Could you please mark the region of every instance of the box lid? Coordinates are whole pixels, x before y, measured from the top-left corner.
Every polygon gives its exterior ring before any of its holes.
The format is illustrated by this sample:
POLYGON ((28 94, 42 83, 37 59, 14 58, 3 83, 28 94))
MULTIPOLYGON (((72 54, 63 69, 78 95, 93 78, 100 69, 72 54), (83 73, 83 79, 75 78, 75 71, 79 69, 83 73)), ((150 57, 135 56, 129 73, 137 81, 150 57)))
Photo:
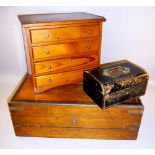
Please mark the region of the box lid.
POLYGON ((84 71, 84 77, 88 77, 88 80, 90 75, 91 79, 95 79, 92 81, 91 81, 95 88, 103 94, 103 95, 115 92, 122 89, 129 87, 136 84, 141 81, 139 81, 135 79, 143 76, 148 78, 148 75, 146 71, 142 68, 131 62, 127 60, 123 60, 114 62, 104 64, 97 68, 84 71), (93 83, 94 81, 94 85, 93 83))
POLYGON ((61 24, 61 22, 70 22, 74 23, 78 21, 78 22, 81 21, 81 22, 85 20, 92 21, 96 21, 105 22, 106 20, 105 18, 101 16, 95 15, 88 13, 80 12, 77 12, 73 13, 56 13, 40 14, 28 14, 18 15, 18 17, 20 21, 23 26, 23 27, 34 26, 39 26, 39 24, 52 23, 57 23, 61 24))

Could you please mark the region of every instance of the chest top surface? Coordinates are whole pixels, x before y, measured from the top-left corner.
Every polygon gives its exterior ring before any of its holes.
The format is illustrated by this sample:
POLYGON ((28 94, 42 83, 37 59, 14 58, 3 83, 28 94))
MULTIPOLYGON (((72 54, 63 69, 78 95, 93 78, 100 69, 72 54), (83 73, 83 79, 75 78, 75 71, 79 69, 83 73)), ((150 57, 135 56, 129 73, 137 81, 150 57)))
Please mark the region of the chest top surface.
POLYGON ((87 13, 81 12, 78 12, 74 13, 57 13, 41 14, 32 14, 18 15, 18 17, 20 21, 23 26, 26 25, 24 26, 31 24, 42 23, 59 22, 70 21, 74 22, 75 21, 92 20, 102 21, 106 21, 106 19, 104 17, 100 16, 87 13))
MULTIPOLYGON (((9 104, 16 103, 24 104, 28 104, 39 103, 37 104, 44 103, 48 103, 56 105, 68 105, 66 104, 73 105, 79 105, 92 106, 97 106, 92 99, 87 96, 83 90, 83 85, 81 84, 76 84, 65 86, 57 87, 53 89, 51 89, 39 94, 37 94, 33 91, 33 87, 31 83, 30 78, 28 75, 25 75, 18 86, 10 97, 9 96, 8 102, 9 104)), ((132 107, 138 106, 138 107, 142 105, 140 99, 136 99, 138 98, 125 102, 124 102, 121 104, 116 105, 114 106, 132 107)))
POLYGON ((50 103, 66 103, 71 104, 69 103, 80 104, 86 104, 84 103, 91 104, 95 104, 84 92, 82 86, 82 84, 76 84, 65 86, 57 87, 53 89, 51 89, 39 94, 37 94, 33 91, 33 87, 31 81, 30 82, 30 77, 26 75, 19 86, 14 93, 13 97, 11 98, 10 102, 18 103, 19 102, 32 102, 30 103, 40 102, 45 103, 43 102, 50 103))

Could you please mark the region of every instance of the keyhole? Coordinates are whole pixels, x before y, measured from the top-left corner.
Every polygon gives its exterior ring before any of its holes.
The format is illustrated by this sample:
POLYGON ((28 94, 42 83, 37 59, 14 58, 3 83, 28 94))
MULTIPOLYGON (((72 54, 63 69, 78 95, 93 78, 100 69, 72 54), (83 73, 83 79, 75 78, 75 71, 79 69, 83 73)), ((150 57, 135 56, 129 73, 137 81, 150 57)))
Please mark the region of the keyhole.
POLYGON ((77 118, 75 117, 74 117, 71 119, 72 123, 76 123, 77 122, 77 118))
POLYGON ((49 79, 48 82, 52 82, 52 79, 49 79))

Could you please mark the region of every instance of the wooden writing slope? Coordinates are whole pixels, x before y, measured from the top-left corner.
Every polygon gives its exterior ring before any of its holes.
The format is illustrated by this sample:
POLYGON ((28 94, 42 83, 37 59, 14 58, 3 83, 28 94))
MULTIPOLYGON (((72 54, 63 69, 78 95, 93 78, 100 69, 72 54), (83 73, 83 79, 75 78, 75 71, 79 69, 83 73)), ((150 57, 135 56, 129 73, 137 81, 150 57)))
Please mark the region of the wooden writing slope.
POLYGON ((81 84, 76 84, 67 86, 59 87, 52 89, 40 94, 35 94, 29 77, 26 75, 21 83, 14 93, 8 101, 8 103, 15 133, 18 136, 46 137, 67 138, 83 138, 106 139, 136 139, 140 125, 141 121, 142 114, 144 109, 140 99, 134 99, 115 106, 111 108, 104 110, 100 109, 84 92, 81 84))

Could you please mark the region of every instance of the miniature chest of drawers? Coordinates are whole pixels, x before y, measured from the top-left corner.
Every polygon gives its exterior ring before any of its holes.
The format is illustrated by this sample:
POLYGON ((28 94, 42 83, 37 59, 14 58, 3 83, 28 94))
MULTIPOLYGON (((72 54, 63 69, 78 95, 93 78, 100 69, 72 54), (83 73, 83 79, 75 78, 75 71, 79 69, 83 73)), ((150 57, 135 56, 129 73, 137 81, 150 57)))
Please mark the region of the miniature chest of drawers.
POLYGON ((33 89, 29 76, 25 76, 24 80, 21 83, 14 93, 8 101, 8 103, 15 133, 18 136, 44 137, 67 138, 84 138, 107 139, 136 139, 138 134, 139 129, 144 108, 140 100, 141 99, 136 98, 117 105, 111 108, 103 110, 97 105, 84 93, 82 84, 75 84, 67 86, 63 86, 55 88, 39 94, 36 94, 33 89))
POLYGON ((22 26, 23 35, 26 54, 28 72, 31 78, 35 92, 38 93, 57 86, 81 82, 83 74, 83 70, 99 66, 100 62, 100 54, 102 31, 102 22, 106 20, 104 17, 102 17, 86 13, 55 13, 57 14, 52 14, 20 15, 18 16, 22 26))

